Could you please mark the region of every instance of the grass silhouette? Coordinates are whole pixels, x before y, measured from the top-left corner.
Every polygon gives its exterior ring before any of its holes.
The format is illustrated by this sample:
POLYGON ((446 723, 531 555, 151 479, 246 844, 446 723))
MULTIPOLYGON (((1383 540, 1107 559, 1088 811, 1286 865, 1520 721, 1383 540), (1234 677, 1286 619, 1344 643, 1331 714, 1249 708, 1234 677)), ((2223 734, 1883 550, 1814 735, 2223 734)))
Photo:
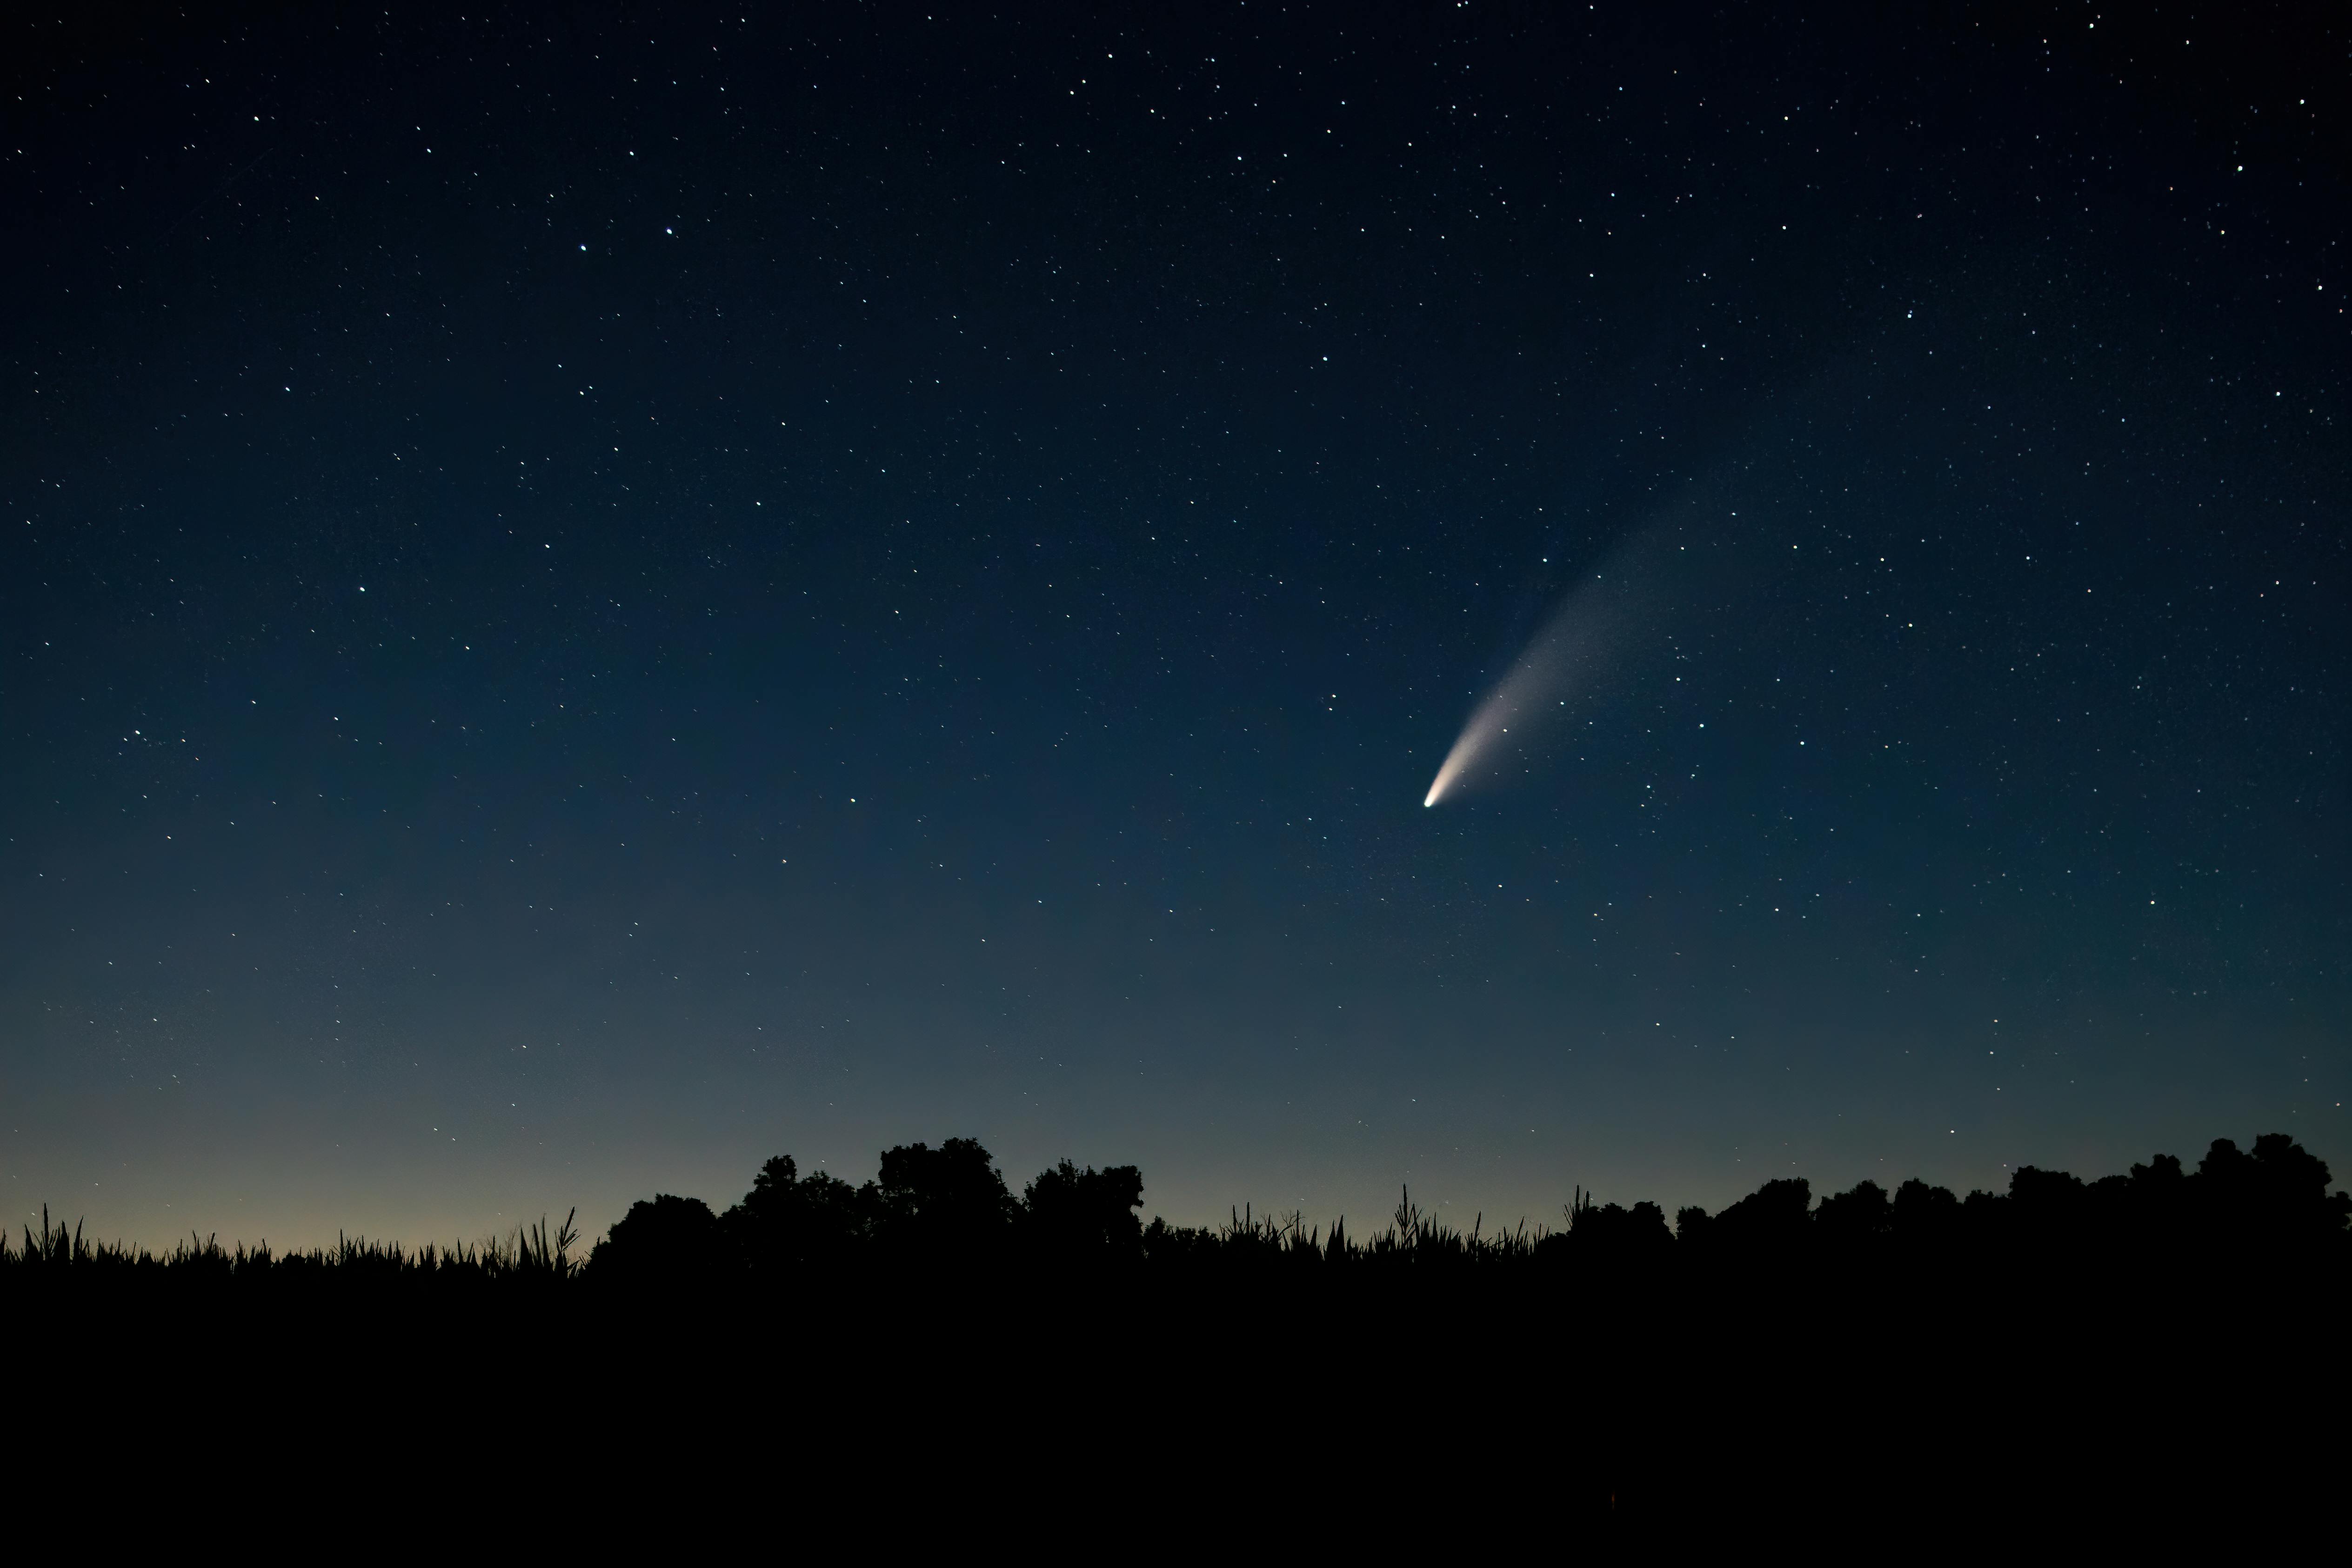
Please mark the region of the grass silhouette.
POLYGON ((22 1281, 32 1278, 224 1280, 281 1276, 383 1281, 457 1278, 480 1281, 560 1283, 580 1278, 584 1261, 572 1255, 580 1241, 575 1211, 551 1228, 544 1219, 506 1238, 409 1247, 400 1242, 339 1235, 333 1247, 278 1252, 265 1242, 224 1246, 215 1236, 190 1236, 160 1251, 116 1241, 96 1241, 85 1236, 82 1223, 53 1222, 45 1204, 38 1230, 26 1226, 21 1244, 12 1247, 5 1234, 0 1232, 0 1281, 22 1281))

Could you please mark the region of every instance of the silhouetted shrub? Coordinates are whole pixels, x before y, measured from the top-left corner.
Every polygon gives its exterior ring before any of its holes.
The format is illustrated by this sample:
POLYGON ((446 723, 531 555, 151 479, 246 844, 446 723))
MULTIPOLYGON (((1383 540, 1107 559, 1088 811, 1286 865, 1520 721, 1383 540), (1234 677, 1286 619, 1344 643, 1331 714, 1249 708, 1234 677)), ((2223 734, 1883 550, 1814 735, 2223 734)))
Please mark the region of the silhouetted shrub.
POLYGON ((702 1281, 719 1271, 719 1219, 702 1199, 664 1194, 636 1202, 592 1250, 588 1270, 600 1281, 642 1284, 702 1281))
POLYGON ((1669 1253, 1675 1242, 1659 1205, 1643 1200, 1629 1208, 1614 1203, 1596 1206, 1580 1190, 1566 1209, 1567 1230, 1538 1238, 1534 1245, 1537 1254, 1562 1264, 1573 1263, 1576 1267, 1623 1270, 1646 1270, 1669 1253))
POLYGON ((1214 1255, 1220 1243, 1216 1232, 1206 1227, 1171 1227, 1163 1218, 1156 1217, 1142 1230, 1139 1239, 1143 1257, 1156 1269, 1176 1269, 1202 1262, 1214 1255))

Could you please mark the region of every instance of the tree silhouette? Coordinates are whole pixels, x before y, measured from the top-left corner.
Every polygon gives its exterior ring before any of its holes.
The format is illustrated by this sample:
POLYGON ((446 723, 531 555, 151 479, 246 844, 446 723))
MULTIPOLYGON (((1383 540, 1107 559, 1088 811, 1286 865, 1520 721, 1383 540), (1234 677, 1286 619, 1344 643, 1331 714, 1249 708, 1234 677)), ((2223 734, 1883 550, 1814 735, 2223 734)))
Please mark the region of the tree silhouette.
POLYGON ((1132 1166, 1081 1169, 1066 1158, 1042 1173, 1024 1189, 1022 1225, 1034 1252, 1046 1259, 1069 1263, 1133 1260, 1141 1257, 1142 1228, 1136 1211, 1142 1202, 1143 1182, 1139 1170, 1132 1166))
POLYGON ((1904 1246, 1914 1249, 1948 1246, 1958 1232, 1960 1202, 1949 1188, 1933 1186, 1916 1177, 1907 1179, 1897 1188, 1890 1206, 1891 1231, 1904 1246))
POLYGON ((2251 1154, 2240 1151, 2232 1140, 2216 1139, 2198 1166, 2191 1202, 2205 1230, 2244 1245, 2274 1247, 2325 1240, 2341 1243, 2352 1216, 2352 1195, 2327 1192, 2330 1168, 2283 1133, 2259 1135, 2251 1154))
POLYGON ((2008 1244, 2027 1262, 2039 1266, 2064 1260, 2072 1250, 2078 1257, 2082 1247, 2095 1235, 2090 1223, 2095 1217, 2091 1196, 2082 1180, 2067 1172, 2046 1170, 2026 1164, 2013 1171, 2000 1224, 2006 1228, 2008 1244))
POLYGON ((1811 1189, 1806 1177, 1769 1180, 1755 1192, 1726 1207, 1706 1227, 1709 1239, 1724 1247, 1749 1254, 1777 1253, 1784 1257, 1796 1254, 1811 1238, 1809 1224, 1811 1189))
POLYGON ((988 1151, 973 1139, 950 1137, 936 1149, 921 1143, 893 1147, 883 1153, 873 1195, 881 1238, 898 1256, 971 1261, 1003 1241, 1014 1218, 1015 1205, 988 1151))
POLYGON ((1813 1215, 1816 1230, 1826 1244, 1849 1251, 1873 1246, 1891 1234, 1894 1223, 1893 1206, 1885 1191, 1874 1181, 1865 1179, 1846 1192, 1825 1197, 1813 1215))
POLYGON ((844 1266, 856 1257, 874 1227, 873 1205, 867 1194, 821 1170, 802 1178, 791 1155, 771 1157, 755 1177, 752 1188, 724 1218, 736 1249, 749 1267, 762 1273, 803 1273, 844 1266))

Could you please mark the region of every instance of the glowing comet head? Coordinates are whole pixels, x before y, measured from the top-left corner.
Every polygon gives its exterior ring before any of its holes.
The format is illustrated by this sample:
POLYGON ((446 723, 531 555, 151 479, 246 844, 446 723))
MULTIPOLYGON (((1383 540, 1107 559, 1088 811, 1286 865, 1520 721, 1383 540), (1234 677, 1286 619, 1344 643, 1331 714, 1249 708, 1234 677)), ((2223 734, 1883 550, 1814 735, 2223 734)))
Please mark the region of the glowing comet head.
POLYGON ((1518 669, 1480 704, 1441 766, 1424 799, 1424 808, 1433 807, 1463 780, 1464 777, 1508 731, 1507 720, 1517 713, 1518 690, 1526 685, 1527 664, 1524 660, 1518 669))
POLYGON ((1424 809, 1433 807, 1454 786, 1475 756, 1484 747, 1487 738, 1482 727, 1486 709, 1493 702, 1491 696, 1459 737, 1440 768, 1423 800, 1424 809))
POLYGON ((1503 679, 1476 706, 1438 771, 1424 798, 1424 808, 1433 807, 1467 784, 1493 760, 1516 725, 1523 741, 1541 729, 1540 717, 1560 714, 1571 695, 1597 672, 1624 618, 1623 602, 1612 592, 1605 596, 1597 578, 1573 594, 1503 679))

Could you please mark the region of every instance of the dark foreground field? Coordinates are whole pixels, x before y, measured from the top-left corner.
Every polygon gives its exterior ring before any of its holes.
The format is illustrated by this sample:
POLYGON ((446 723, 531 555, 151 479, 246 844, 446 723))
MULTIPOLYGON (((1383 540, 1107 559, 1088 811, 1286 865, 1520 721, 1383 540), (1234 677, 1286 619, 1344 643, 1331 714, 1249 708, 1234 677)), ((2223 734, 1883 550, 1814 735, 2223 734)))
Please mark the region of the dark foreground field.
POLYGON ((2105 1540, 2217 1523, 2254 1542, 2341 1494, 2347 1202, 2318 1161, 2275 1134, 2243 1151, 2218 1142, 2193 1171, 2163 1157, 2096 1183, 2026 1169, 2003 1196, 1864 1186, 1814 1203, 1801 1183, 1774 1183, 1716 1216, 1571 1204, 1559 1230, 1460 1233, 1402 1205, 1384 1229, 1361 1238, 1241 1215, 1211 1230, 1139 1224, 1136 1173, 1055 1167, 1013 1199, 977 1144, 894 1149, 865 1188, 797 1175, 782 1158, 726 1213, 667 1196, 636 1205, 583 1263, 566 1226, 452 1251, 363 1242, 296 1255, 192 1243, 159 1255, 30 1229, 0 1265, 0 1329, 17 1348, 15 1427, 114 1465, 246 1463, 270 1476, 367 1488, 559 1486, 574 1512, 682 1505, 861 1511, 876 1538, 1050 1539, 1102 1512, 1149 1542, 1221 1516, 1284 1531, 1490 1542, 1548 1531, 1581 1542, 1848 1536, 1914 1552, 1980 1532, 2021 1547, 2062 1528, 2105 1540))

